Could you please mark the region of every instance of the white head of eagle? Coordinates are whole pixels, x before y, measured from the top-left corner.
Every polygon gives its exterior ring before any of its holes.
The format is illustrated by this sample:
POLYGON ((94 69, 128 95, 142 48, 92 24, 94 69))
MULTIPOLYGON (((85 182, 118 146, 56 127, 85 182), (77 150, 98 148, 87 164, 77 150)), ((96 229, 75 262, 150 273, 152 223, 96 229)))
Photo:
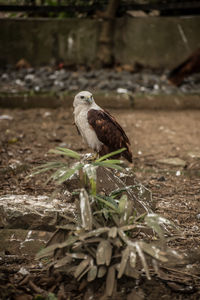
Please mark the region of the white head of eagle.
POLYGON ((74 117, 77 128, 87 145, 102 156, 108 153, 118 150, 122 148, 126 148, 127 149, 120 154, 130 162, 132 162, 132 154, 130 148, 130 144, 129 140, 124 131, 120 125, 110 113, 104 110, 99 106, 95 102, 93 96, 90 92, 86 91, 82 91, 75 96, 73 104, 74 110, 74 117))

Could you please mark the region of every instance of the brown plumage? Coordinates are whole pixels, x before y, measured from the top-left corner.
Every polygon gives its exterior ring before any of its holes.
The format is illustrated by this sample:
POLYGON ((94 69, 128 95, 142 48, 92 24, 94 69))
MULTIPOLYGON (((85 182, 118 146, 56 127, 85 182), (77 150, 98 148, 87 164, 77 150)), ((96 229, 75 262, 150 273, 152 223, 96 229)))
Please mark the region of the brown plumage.
POLYGON ((116 121, 114 117, 110 115, 107 111, 103 110, 90 109, 88 112, 88 122, 92 127, 96 133, 98 139, 104 144, 99 152, 99 154, 102 156, 106 154, 117 150, 125 147, 127 150, 123 151, 121 155, 126 158, 129 162, 132 162, 132 154, 130 148, 130 143, 128 138, 124 131, 117 121, 116 121))

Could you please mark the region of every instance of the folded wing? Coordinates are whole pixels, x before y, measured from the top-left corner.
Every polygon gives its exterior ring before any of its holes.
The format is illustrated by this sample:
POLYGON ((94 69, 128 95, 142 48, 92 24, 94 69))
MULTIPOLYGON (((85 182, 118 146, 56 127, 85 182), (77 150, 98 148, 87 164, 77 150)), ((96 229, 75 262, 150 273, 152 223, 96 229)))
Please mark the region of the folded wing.
POLYGON ((95 132, 99 140, 103 143, 103 147, 102 148, 99 152, 100 155, 104 155, 122 148, 125 147, 126 149, 122 154, 128 161, 132 162, 132 154, 130 148, 130 143, 128 138, 124 131, 117 121, 116 121, 114 117, 110 115, 107 111, 103 110, 100 110, 92 109, 88 111, 88 122, 95 132))

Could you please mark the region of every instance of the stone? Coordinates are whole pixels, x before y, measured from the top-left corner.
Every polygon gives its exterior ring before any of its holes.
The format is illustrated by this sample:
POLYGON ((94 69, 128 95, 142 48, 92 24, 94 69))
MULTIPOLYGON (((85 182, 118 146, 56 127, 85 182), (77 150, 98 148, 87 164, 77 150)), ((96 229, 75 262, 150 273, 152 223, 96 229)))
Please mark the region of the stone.
POLYGON ((59 223, 63 223, 64 219, 62 215, 66 214, 70 211, 73 212, 75 208, 73 204, 64 202, 61 200, 55 199, 51 199, 47 196, 36 196, 38 197, 27 195, 5 195, 0 197, 0 228, 24 229, 39 230, 54 231, 59 223))
POLYGON ((30 257, 35 257, 36 253, 43 247, 44 247, 46 243, 50 238, 52 234, 53 233, 42 231, 29 230, 19 229, 0 229, 0 241, 1 239, 0 248, 0 253, 8 253, 11 255, 27 255, 30 257))
POLYGON ((89 83, 88 79, 84 78, 85 77, 80 77, 78 80, 78 84, 80 88, 80 89, 84 90, 88 85, 88 81, 89 83))
POLYGON ((101 90, 108 89, 109 89, 109 81, 107 80, 103 80, 105 81, 100 81, 98 85, 97 84, 97 88, 101 90))
MULTIPOLYGON (((97 167, 97 179, 98 177, 97 186, 97 193, 102 193, 108 196, 112 192, 115 190, 125 189, 124 190, 127 194, 129 200, 133 201, 133 206, 136 212, 137 213, 142 214, 146 212, 151 212, 154 207, 154 201, 153 203, 151 192, 136 180, 133 174, 129 171, 125 172, 121 172, 107 168, 97 167), (131 186, 133 188, 127 188, 131 186)), ((65 183, 67 190, 71 193, 76 188, 80 188, 80 184, 75 177, 65 183)))
POLYGON ((9 75, 7 73, 3 73, 1 77, 1 80, 4 81, 8 81, 9 79, 9 75))

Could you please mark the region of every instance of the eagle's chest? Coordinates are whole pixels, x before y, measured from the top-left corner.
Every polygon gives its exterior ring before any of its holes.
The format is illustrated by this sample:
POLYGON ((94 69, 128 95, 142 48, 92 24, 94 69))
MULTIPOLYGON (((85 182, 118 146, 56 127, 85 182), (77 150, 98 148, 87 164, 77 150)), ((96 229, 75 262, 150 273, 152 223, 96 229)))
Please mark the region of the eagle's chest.
POLYGON ((83 138, 88 145, 94 150, 98 152, 101 148, 103 144, 100 142, 94 130, 90 125, 88 122, 88 110, 84 109, 78 110, 79 109, 75 109, 74 114, 75 119, 75 123, 79 130, 83 138))
POLYGON ((89 130, 90 129, 90 125, 89 125, 87 116, 88 112, 89 111, 84 110, 78 111, 77 110, 77 114, 75 110, 75 122, 78 127, 78 128, 82 135, 84 134, 85 130, 89 130))

